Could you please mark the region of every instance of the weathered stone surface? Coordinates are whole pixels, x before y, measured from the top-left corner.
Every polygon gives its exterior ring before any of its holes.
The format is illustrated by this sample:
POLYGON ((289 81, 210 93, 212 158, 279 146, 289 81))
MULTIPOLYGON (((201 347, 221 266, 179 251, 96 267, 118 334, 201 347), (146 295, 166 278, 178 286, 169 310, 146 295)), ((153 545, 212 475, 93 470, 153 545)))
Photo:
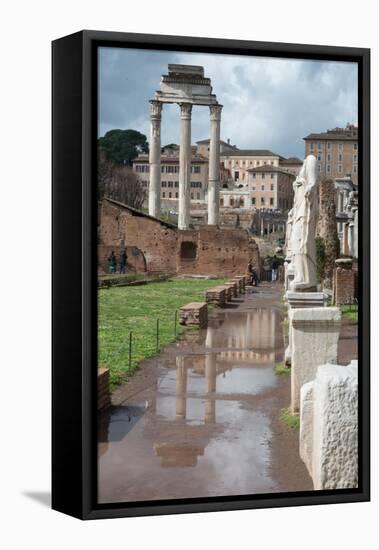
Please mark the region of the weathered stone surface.
POLYGON ((358 390, 357 361, 347 366, 325 364, 318 367, 315 380, 302 388, 302 401, 300 413, 300 455, 307 467, 313 480, 315 490, 330 489, 355 488, 358 484, 358 390), (310 442, 310 432, 312 438, 310 442))
POLYGON ((231 301, 234 295, 233 289, 231 285, 225 285, 227 284, 223 285, 222 284, 222 288, 226 289, 225 290, 226 302, 231 301))
POLYGON ((355 284, 356 280, 355 270, 352 269, 352 259, 350 258, 337 259, 335 263, 337 266, 333 273, 333 283, 332 300, 335 305, 353 304, 355 300, 356 294, 355 284))
POLYGON ((206 302, 195 302, 182 306, 179 310, 179 323, 182 325, 195 325, 201 328, 206 328, 208 321, 208 308, 206 302))
POLYGON ((205 293, 206 302, 218 305, 222 305, 225 304, 226 300, 226 289, 222 286, 218 286, 207 290, 205 293))
POLYGON ((243 286, 241 280, 239 278, 235 277, 236 278, 231 279, 231 283, 232 282, 236 283, 237 294, 239 294, 243 293, 243 286))
POLYGON ((313 442, 313 392, 314 380, 303 385, 300 392, 300 421, 299 446, 300 456, 307 468, 311 476, 312 472, 312 464, 313 442))
POLYGON ((224 286, 227 287, 231 288, 232 296, 233 297, 237 297, 238 293, 237 287, 237 283, 235 282, 230 281, 230 282, 225 283, 224 286))
POLYGON ((320 307, 318 308, 308 308, 290 309, 289 314, 291 346, 291 408, 293 413, 298 413, 300 402, 300 389, 304 384, 313 380, 315 376, 317 367, 322 364, 337 362, 338 350, 338 344, 341 315, 340 309, 336 307, 320 307))
POLYGON ((325 302, 326 297, 323 292, 299 292, 287 291, 286 297, 291 308, 306 308, 323 307, 325 302))

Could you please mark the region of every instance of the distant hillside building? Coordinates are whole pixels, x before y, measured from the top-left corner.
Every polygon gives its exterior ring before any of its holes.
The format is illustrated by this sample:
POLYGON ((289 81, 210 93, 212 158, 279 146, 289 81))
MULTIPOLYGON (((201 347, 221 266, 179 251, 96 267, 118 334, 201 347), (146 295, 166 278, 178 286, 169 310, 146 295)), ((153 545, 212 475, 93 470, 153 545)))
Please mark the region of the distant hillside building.
POLYGON ((354 184, 358 184, 358 128, 350 123, 344 128, 335 128, 319 133, 312 133, 303 138, 305 142, 305 157, 309 154, 314 154, 318 161, 318 165, 320 176, 331 178, 339 178, 347 176, 351 177, 354 184))

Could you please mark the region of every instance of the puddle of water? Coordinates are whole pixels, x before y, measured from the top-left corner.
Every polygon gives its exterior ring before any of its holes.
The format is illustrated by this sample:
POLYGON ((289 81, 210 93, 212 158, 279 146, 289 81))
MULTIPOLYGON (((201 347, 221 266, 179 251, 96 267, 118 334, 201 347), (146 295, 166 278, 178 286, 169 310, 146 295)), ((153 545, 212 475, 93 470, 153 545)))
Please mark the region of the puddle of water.
POLYGON ((186 341, 160 355, 154 381, 136 395, 126 400, 123 406, 114 408, 101 418, 99 436, 99 502, 131 501, 260 493, 275 491, 275 482, 269 475, 271 434, 270 417, 265 402, 279 381, 272 370, 277 356, 283 353, 281 314, 275 307, 253 308, 254 300, 247 296, 240 309, 218 311, 207 330, 200 333, 189 347, 186 341))

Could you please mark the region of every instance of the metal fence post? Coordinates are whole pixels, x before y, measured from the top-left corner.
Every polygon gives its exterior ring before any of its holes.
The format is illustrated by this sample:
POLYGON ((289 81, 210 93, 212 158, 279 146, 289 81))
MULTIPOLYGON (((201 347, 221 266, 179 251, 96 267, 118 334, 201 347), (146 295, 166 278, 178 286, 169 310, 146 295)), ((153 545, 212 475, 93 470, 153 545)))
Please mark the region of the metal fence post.
POLYGON ((177 333, 177 310, 175 310, 174 325, 174 335, 176 339, 177 333))
POLYGON ((159 350, 159 319, 157 319, 156 328, 156 345, 157 353, 159 350))

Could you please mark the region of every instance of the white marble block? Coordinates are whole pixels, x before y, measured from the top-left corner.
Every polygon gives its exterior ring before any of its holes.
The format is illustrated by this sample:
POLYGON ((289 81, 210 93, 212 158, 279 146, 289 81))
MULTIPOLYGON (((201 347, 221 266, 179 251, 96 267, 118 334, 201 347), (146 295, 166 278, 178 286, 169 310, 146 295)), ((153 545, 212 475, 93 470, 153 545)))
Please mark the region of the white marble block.
POLYGON ((328 364, 318 367, 316 377, 314 381, 304 385, 301 390, 300 421, 300 455, 307 467, 312 478, 315 490, 330 489, 355 488, 358 484, 358 389, 357 362, 353 361, 349 366, 332 365, 328 364))
POLYGON ((300 390, 303 385, 315 378, 317 367, 323 364, 337 362, 339 336, 341 316, 340 309, 336 307, 317 307, 313 308, 289 309, 291 360, 291 407, 292 413, 298 413, 300 402, 300 390))

